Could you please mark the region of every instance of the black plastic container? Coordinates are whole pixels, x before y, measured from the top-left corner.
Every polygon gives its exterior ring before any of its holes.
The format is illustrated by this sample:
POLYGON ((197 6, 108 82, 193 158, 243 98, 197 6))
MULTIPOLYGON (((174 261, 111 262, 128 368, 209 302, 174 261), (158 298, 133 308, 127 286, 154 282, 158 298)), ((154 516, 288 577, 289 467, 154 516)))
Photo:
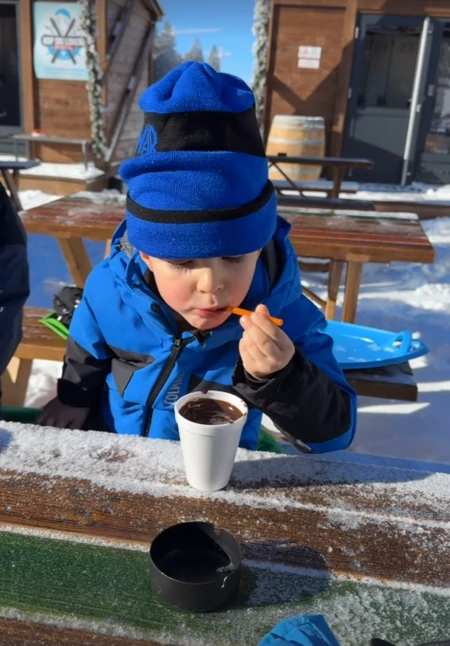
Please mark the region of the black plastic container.
POLYGON ((161 532, 153 541, 150 548, 149 574, 152 589, 164 602, 179 609, 197 612, 206 612, 216 610, 232 600, 238 594, 242 559, 238 542, 227 530, 221 530, 218 534, 211 523, 195 521, 175 525, 161 532))

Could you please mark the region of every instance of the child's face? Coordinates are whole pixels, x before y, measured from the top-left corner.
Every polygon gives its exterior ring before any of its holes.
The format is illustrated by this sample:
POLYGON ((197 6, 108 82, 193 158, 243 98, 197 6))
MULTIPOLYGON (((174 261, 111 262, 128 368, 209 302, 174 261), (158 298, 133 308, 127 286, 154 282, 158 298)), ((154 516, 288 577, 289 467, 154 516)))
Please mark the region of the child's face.
POLYGON ((239 257, 177 260, 162 260, 141 253, 141 257, 153 274, 161 298, 192 327, 201 330, 206 330, 218 327, 231 315, 222 309, 227 306, 235 307, 240 305, 246 296, 251 285, 260 251, 256 251, 239 257))

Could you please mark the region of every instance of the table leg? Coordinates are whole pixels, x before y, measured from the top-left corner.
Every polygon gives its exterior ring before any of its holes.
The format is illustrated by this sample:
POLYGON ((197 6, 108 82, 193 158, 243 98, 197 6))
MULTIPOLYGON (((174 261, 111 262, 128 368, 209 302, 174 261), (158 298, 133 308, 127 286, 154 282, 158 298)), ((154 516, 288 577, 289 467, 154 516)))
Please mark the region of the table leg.
POLYGON ((105 244, 105 247, 104 258, 108 258, 110 254, 111 246, 111 239, 108 239, 105 244))
MULTIPOLYGON (((279 167, 278 166, 276 162, 270 162, 269 165, 269 172, 272 167, 273 167, 279 172, 290 185, 294 190, 299 190, 299 189, 293 180, 291 180, 289 176, 279 167)), ((284 189, 278 189, 275 185, 275 191, 281 195, 282 194, 282 190, 286 190, 284 189)))
POLYGON ((344 262, 342 261, 331 260, 330 265, 330 269, 328 279, 328 296, 325 308, 325 317, 331 320, 335 318, 336 304, 338 294, 343 270, 344 262))
POLYGON ((322 263, 319 262, 298 260, 298 264, 301 271, 303 272, 324 273, 328 273, 330 269, 330 262, 322 263))
POLYGON ((82 147, 84 162, 84 166, 86 171, 88 170, 89 164, 89 142, 83 140, 82 147))
POLYGON ((15 177, 5 168, 1 169, 2 173, 6 186, 10 193, 11 200, 13 205, 17 211, 22 211, 23 209, 18 193, 17 188, 15 181, 15 177))
POLYGON ((62 239, 61 237, 58 241, 68 267, 71 274, 77 287, 83 288, 85 284, 87 277, 92 269, 91 264, 82 239, 80 238, 62 239))
POLYGON ((302 290, 303 294, 309 298, 314 302, 321 308, 325 307, 326 303, 326 302, 308 288, 302 285, 302 290))
POLYGON ((345 172, 345 167, 338 166, 333 168, 333 178, 334 182, 332 191, 331 192, 331 198, 339 198, 340 190, 341 190, 341 186, 345 172))
POLYGON ((18 357, 13 357, 10 362, 2 378, 3 394, 3 404, 11 406, 24 406, 29 380, 31 374, 32 364, 32 360, 19 359, 18 357))
POLYGON ((348 261, 345 290, 342 321, 347 322, 354 323, 356 316, 358 298, 361 281, 363 267, 364 263, 359 261, 348 261))

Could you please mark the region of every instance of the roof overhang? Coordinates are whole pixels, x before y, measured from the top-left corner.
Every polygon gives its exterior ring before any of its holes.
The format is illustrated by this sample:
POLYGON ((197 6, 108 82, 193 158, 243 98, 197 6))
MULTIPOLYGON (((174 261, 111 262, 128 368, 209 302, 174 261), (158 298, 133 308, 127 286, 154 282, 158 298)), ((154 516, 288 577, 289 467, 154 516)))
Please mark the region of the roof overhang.
POLYGON ((160 20, 164 14, 164 12, 161 6, 157 0, 142 0, 143 3, 151 13, 153 18, 156 22, 160 20))

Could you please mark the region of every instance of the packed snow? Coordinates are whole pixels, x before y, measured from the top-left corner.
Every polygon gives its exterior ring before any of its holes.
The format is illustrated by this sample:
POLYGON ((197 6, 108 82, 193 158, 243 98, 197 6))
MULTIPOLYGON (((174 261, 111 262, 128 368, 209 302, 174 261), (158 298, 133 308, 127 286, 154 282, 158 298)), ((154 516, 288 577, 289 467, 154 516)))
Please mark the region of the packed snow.
MULTIPOLYGON (((447 472, 450 464, 450 428, 447 420, 450 385, 450 216, 422 222, 425 230, 436 251, 436 262, 432 265, 405 263, 393 263, 389 265, 369 264, 365 266, 358 306, 357 323, 393 331, 411 330, 431 349, 429 355, 411 362, 419 388, 419 397, 417 403, 411 403, 360 397, 358 431, 349 453, 361 460, 364 455, 419 461, 434 462, 435 467, 447 472)), ((42 236, 29 236, 29 248, 32 282, 31 306, 51 307, 51 300, 62 284, 70 283, 71 279, 56 242, 42 236)), ((55 383, 62 367, 54 362, 35 361, 25 404, 32 406, 41 406, 55 394, 55 383)), ((380 187, 379 195, 400 195, 402 200, 405 195, 414 196, 418 199, 450 200, 450 186, 436 188, 423 185, 414 185, 402 191, 395 187, 380 187)), ((56 198, 37 191, 25 191, 20 194, 25 209, 56 198)), ((303 274, 303 283, 324 297, 326 274, 303 274)), ((94 265, 103 258, 104 244, 87 242, 87 248, 94 265)), ((378 187, 362 185, 357 197, 364 197, 364 192, 378 187)), ((343 293, 341 289, 337 315, 339 319, 343 293)), ((340 457, 347 460, 350 456, 348 452, 340 457)))
POLYGON ((70 179, 88 180, 104 176, 104 172, 90 162, 86 168, 84 163, 76 163, 72 164, 60 163, 41 162, 40 165, 32 168, 20 171, 20 175, 28 177, 58 177, 70 179))

